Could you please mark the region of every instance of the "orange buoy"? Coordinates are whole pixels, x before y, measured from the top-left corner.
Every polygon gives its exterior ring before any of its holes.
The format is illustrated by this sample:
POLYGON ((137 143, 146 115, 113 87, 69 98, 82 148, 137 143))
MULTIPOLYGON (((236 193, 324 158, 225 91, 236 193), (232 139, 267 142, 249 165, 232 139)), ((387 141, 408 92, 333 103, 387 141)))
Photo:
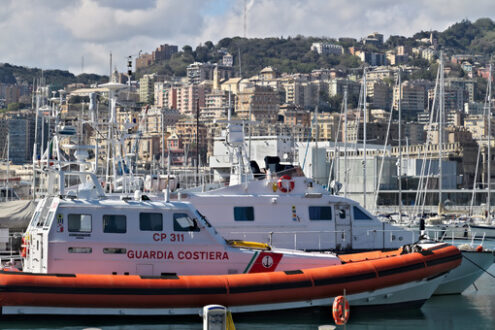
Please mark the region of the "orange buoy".
POLYGON ((476 251, 478 252, 482 252, 483 251, 483 247, 480 245, 476 247, 476 251))
POLYGON ((334 300, 333 305, 332 314, 336 325, 342 325, 346 324, 349 318, 350 311, 349 306, 349 304, 346 298, 342 296, 337 296, 334 300))

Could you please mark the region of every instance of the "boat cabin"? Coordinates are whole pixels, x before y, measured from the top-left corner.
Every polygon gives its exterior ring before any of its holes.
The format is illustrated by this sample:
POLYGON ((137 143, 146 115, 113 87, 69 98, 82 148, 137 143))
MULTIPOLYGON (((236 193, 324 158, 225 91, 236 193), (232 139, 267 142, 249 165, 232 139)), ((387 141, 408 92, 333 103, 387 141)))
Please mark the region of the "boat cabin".
POLYGON ((307 250, 358 250, 395 249, 405 244, 414 242, 419 233, 408 231, 379 220, 353 200, 330 194, 320 186, 315 184, 312 180, 302 176, 294 176, 282 180, 278 178, 267 178, 203 193, 191 193, 179 195, 181 200, 189 201, 203 214, 209 219, 222 236, 228 239, 245 239, 269 243, 276 247, 307 250))
POLYGON ((189 202, 150 201, 137 190, 133 198, 124 195, 119 199, 108 199, 93 173, 53 171, 48 179, 51 193, 39 201, 23 239, 23 271, 38 273, 69 273, 141 275, 158 276, 165 274, 231 274, 247 272, 267 272, 326 266, 342 263, 335 255, 296 251, 276 250, 265 244, 235 242, 227 242, 189 202), (66 189, 64 183, 69 174, 75 175, 80 183, 71 185, 71 190, 66 189), (55 190, 56 175, 60 181, 55 190))

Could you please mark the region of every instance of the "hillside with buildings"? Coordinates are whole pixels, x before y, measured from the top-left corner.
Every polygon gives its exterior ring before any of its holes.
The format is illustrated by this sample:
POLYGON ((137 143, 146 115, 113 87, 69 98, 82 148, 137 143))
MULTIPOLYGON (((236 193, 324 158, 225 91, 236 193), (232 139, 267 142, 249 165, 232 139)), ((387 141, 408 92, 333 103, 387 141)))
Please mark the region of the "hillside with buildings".
MULTIPOLYGON (((484 113, 484 103, 491 53, 495 48, 495 25, 490 19, 480 19, 475 22, 462 21, 441 32, 436 31, 420 32, 411 37, 391 36, 386 40, 382 34, 376 32, 359 39, 346 38, 330 39, 306 37, 248 39, 236 37, 222 39, 216 44, 207 42, 196 47, 162 44, 150 53, 140 53, 135 60, 135 69, 132 73, 130 87, 121 92, 117 104, 117 120, 130 131, 140 132, 141 136, 135 146, 141 162, 148 167, 157 166, 170 153, 172 165, 191 166, 199 157, 201 164, 227 167, 224 154, 215 149, 229 112, 233 119, 250 122, 250 135, 269 137, 278 141, 290 142, 319 141, 317 154, 329 164, 332 160, 334 142, 354 144, 355 157, 360 158, 359 147, 364 137, 364 115, 358 101, 365 90, 367 142, 371 144, 370 159, 379 154, 386 142, 391 158, 398 155, 398 132, 397 109, 401 104, 403 136, 402 152, 408 159, 407 179, 404 184, 405 189, 417 185, 420 156, 426 150, 435 150, 440 140, 434 111, 435 83, 440 57, 443 56, 445 84, 445 165, 460 180, 446 182, 447 188, 472 188, 475 181, 487 181, 483 171, 475 172, 477 149, 482 146, 480 163, 485 169, 495 163, 486 161, 487 150, 488 120, 484 113), (348 110, 346 116, 342 112, 343 97, 347 94, 348 110), (395 82, 400 73, 401 85, 395 82)), ((88 118, 87 105, 89 92, 98 93, 99 118, 106 118, 108 106, 107 89, 94 87, 91 83, 105 81, 104 76, 76 76, 66 73, 45 71, 46 83, 44 89, 37 88, 38 93, 60 97, 62 101, 62 118, 69 125, 88 118), (59 94, 59 84, 64 84, 64 92, 59 94), (66 81, 55 79, 59 73, 66 81)), ((7 132, 26 126, 23 143, 24 149, 18 148, 18 163, 30 161, 34 134, 34 112, 29 109, 4 113, 0 119, 0 147, 4 145, 7 132)), ((20 102, 23 96, 31 100, 29 75, 20 75, 21 68, 6 64, 0 67, 0 99, 4 107, 20 102)), ((129 76, 123 67, 113 73, 111 80, 128 84, 129 76)), ((329 166, 321 166, 322 173, 314 174, 317 181, 327 184, 329 166)), ((302 161, 302 155, 284 151, 283 158, 302 161)), ((396 160, 392 159, 388 165, 391 178, 396 172, 396 160)), ((95 136, 86 136, 84 141, 91 141, 95 136)), ((434 159, 433 151, 428 156, 434 159)))
POLYGON ((101 83, 108 81, 108 76, 103 76, 95 74, 90 74, 84 73, 76 76, 68 71, 60 70, 42 70, 38 68, 31 68, 13 65, 8 63, 0 63, 0 109, 6 108, 10 105, 10 109, 15 109, 26 106, 31 105, 31 97, 34 80, 43 81, 43 84, 49 84, 53 91, 64 88, 69 85, 74 84, 82 86, 87 85, 101 83))
POLYGON ((358 67, 364 62, 372 65, 393 64, 417 64, 419 59, 432 60, 436 55, 429 46, 434 46, 438 49, 460 54, 474 52, 487 55, 495 50, 495 23, 486 17, 473 22, 464 20, 451 26, 443 32, 435 31, 421 31, 410 37, 392 35, 386 41, 381 33, 374 33, 360 39, 342 37, 337 39, 308 37, 301 36, 282 38, 258 38, 250 39, 238 37, 221 39, 217 44, 207 41, 194 49, 188 45, 183 46, 180 51, 177 46, 162 45, 152 53, 140 55, 136 63, 137 75, 154 72, 166 75, 184 76, 186 67, 193 62, 201 62, 220 63, 225 53, 233 56, 232 64, 237 72, 247 76, 252 75, 269 65, 280 72, 291 73, 308 73, 315 69, 333 67, 346 70, 358 67), (435 41, 435 45, 429 44, 430 40, 435 41))

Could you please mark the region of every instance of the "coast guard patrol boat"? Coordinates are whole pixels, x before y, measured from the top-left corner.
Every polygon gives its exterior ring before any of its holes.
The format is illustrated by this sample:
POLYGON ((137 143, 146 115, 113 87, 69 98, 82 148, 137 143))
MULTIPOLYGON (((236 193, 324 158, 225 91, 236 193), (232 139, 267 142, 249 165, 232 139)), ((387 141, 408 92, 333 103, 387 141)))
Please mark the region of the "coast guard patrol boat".
POLYGON ((71 314, 89 313, 110 314, 194 314, 205 304, 220 303, 233 307, 233 311, 250 311, 331 305, 332 299, 346 288, 351 306, 372 306, 402 304, 419 306, 427 300, 449 271, 459 265, 461 255, 456 248, 443 243, 424 242, 393 256, 377 253, 370 257, 343 260, 334 254, 289 250, 273 248, 267 244, 223 239, 204 216, 188 202, 152 201, 138 191, 131 197, 123 196, 119 199, 108 199, 96 177, 92 172, 61 170, 62 165, 55 163, 44 168, 47 195, 40 200, 23 239, 22 255, 22 271, 9 266, 0 271, 0 303, 3 313, 22 314, 26 313, 71 314))

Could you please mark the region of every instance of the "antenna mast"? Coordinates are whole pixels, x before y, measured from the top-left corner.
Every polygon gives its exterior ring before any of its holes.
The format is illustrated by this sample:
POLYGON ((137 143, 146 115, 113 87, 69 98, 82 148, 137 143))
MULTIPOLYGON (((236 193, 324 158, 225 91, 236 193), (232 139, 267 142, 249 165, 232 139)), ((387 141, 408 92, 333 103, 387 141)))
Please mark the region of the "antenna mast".
POLYGON ((247 32, 247 0, 244 0, 244 5, 243 22, 243 34, 244 38, 246 38, 247 32))
POLYGON ((113 81, 112 80, 112 54, 110 51, 109 62, 109 82, 113 81))
POLYGON ((239 77, 242 78, 242 71, 241 56, 240 48, 238 48, 238 52, 239 68, 239 77))

